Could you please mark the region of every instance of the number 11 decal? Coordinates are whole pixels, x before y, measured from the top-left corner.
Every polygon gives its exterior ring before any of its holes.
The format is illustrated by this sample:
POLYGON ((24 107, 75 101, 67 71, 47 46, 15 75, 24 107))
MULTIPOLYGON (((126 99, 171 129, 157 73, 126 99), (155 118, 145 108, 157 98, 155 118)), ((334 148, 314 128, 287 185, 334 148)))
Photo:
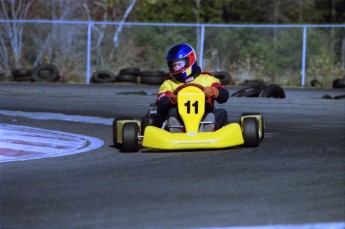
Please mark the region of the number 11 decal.
MULTIPOLYGON (((187 113, 190 114, 191 112, 191 104, 190 100, 188 101, 184 104, 187 108, 187 113)), ((194 113, 197 114, 198 114, 198 101, 195 101, 192 105, 194 108, 194 113)))

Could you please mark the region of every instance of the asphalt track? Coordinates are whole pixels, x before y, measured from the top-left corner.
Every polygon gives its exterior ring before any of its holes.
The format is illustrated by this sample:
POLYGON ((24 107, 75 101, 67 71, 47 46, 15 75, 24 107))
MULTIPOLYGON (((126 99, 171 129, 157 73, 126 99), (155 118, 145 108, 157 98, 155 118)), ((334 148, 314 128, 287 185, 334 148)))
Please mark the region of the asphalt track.
MULTIPOLYGON (((111 126, 107 124, 78 122, 52 119, 37 119, 47 112, 72 115, 101 117, 111 121, 113 117, 128 115, 138 118, 146 113, 147 103, 154 102, 157 87, 125 84, 119 85, 76 85, 13 83, 1 82, 0 87, 0 122, 6 124, 48 129, 89 136, 103 140, 105 145, 97 149, 79 154, 35 160, 0 163, 1 206, 0 211, 0 228, 202 228, 280 225, 313 225, 319 223, 345 223, 345 100, 329 100, 319 99, 326 94, 333 96, 345 94, 345 90, 309 89, 286 89, 287 99, 241 98, 231 98, 227 104, 222 106, 228 110, 230 123, 237 120, 242 112, 261 112, 266 122, 266 137, 258 148, 234 148, 221 150, 165 152, 143 149, 140 153, 126 154, 112 147, 111 126), (30 118, 15 114, 9 115, 1 111, 26 111, 37 118, 30 118)), ((232 93, 236 88, 228 88, 232 93)))

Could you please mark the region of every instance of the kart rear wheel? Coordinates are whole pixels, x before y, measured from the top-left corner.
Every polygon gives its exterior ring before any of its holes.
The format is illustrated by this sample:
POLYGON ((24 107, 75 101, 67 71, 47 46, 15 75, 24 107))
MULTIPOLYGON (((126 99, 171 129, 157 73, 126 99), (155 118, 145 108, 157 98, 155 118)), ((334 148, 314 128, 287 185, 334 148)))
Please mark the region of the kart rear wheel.
POLYGON ((117 148, 118 148, 122 145, 118 143, 117 142, 117 121, 126 120, 133 120, 133 118, 127 117, 117 117, 119 118, 114 118, 112 126, 113 132, 113 145, 117 148))
POLYGON ((258 120, 255 118, 253 117, 243 118, 242 130, 244 141, 244 145, 247 147, 256 147, 260 144, 259 127, 258 120))
POLYGON ((152 116, 145 116, 141 118, 141 131, 140 129, 141 135, 144 135, 145 128, 148 126, 153 126, 154 124, 154 120, 152 116))
POLYGON ((140 148, 140 146, 138 137, 140 130, 139 132, 139 127, 137 123, 134 122, 124 123, 122 130, 122 150, 125 152, 137 152, 140 148))
POLYGON ((154 126, 159 128, 161 127, 163 123, 162 118, 158 115, 147 115, 141 118, 141 135, 144 135, 145 128, 148 126, 154 126))
POLYGON ((145 116, 141 118, 141 131, 140 129, 141 135, 144 135, 145 128, 150 125, 151 119, 150 121, 150 117, 146 116, 145 116))

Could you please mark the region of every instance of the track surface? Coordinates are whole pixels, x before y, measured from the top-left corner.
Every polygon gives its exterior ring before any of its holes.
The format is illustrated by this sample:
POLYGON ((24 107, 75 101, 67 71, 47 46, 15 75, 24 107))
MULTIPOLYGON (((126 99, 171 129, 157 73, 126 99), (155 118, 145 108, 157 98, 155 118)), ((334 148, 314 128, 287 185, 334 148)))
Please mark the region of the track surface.
MULTIPOLYGON (((338 90, 295 90, 286 90, 287 99, 233 98, 224 106, 229 112, 229 121, 237 121, 242 112, 261 112, 266 122, 266 136, 259 148, 236 148, 213 151, 162 152, 145 149, 140 153, 125 154, 112 147, 111 125, 81 123, 56 120, 47 121, 0 114, 0 122, 4 123, 48 129, 85 135, 102 139, 105 143, 101 148, 88 152, 69 156, 0 164, 0 174, 1 228, 182 228, 243 226, 293 224, 307 224, 323 222, 345 222, 345 100, 320 100, 324 94, 336 95, 345 93, 338 90)), ((145 114, 148 103, 154 102, 157 87, 129 85, 77 85, 0 83, 0 110, 39 112, 55 112, 67 114, 111 118, 130 114, 137 118, 145 114)))

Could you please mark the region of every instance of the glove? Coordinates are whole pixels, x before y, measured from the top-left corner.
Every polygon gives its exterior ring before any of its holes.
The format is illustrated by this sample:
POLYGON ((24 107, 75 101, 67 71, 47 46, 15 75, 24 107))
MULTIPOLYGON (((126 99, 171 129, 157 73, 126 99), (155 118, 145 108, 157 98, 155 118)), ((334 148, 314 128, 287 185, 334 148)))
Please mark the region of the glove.
POLYGON ((219 94, 219 90, 217 88, 213 87, 204 87, 203 92, 205 93, 206 97, 210 97, 217 98, 219 94))
POLYGON ((169 97, 169 99, 170 103, 174 105, 177 104, 177 95, 176 95, 172 93, 169 97))

